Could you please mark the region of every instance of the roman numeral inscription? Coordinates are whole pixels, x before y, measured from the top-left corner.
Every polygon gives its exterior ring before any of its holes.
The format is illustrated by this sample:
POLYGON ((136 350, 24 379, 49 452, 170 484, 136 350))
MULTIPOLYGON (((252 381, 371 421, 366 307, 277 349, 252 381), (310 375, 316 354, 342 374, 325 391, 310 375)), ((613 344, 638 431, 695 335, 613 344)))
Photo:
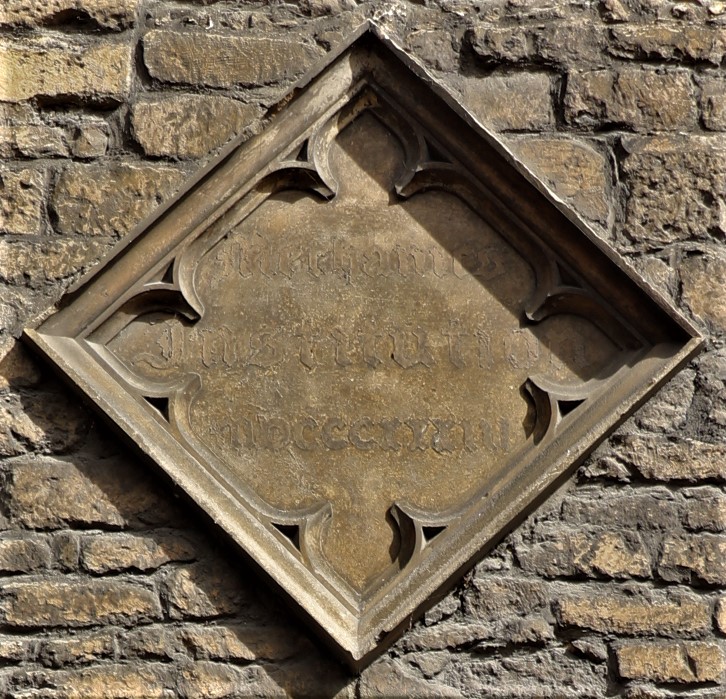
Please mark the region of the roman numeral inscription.
POLYGON ((190 445, 222 462, 236 484, 270 507, 287 513, 332 504, 332 520, 320 546, 332 569, 352 590, 362 592, 386 571, 401 541, 387 514, 398 501, 434 514, 454 511, 479 493, 493 472, 531 441, 537 411, 524 386, 531 375, 543 375, 557 381, 578 383, 594 377, 619 351, 597 326, 582 316, 558 314, 540 323, 527 322, 524 309, 536 286, 535 270, 507 240, 458 196, 442 191, 427 191, 405 200, 394 194, 406 158, 400 138, 378 117, 365 111, 337 135, 329 147, 328 164, 337 181, 337 195, 329 202, 297 188, 275 193, 229 228, 209 234, 191 272, 203 312, 198 320, 161 311, 137 317, 108 346, 135 374, 162 383, 184 376, 197 378, 172 404, 172 419, 190 445))

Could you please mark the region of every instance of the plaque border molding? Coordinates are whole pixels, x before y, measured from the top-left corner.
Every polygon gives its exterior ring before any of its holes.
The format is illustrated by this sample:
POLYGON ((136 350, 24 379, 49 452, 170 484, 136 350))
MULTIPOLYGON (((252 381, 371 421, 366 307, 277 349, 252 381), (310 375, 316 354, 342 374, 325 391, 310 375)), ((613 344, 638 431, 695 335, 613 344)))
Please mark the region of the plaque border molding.
MULTIPOLYGON (((125 238, 59 302, 56 313, 26 329, 23 337, 42 353, 126 438, 169 475, 241 548, 293 603, 352 668, 360 670, 406 629, 413 619, 442 597, 456 581, 558 486, 596 446, 701 349, 704 341, 692 324, 642 279, 604 242, 418 64, 372 22, 367 22, 315 67, 270 112, 269 123, 257 137, 235 139, 182 190, 125 238), (411 114, 425 134, 441 135, 440 149, 451 154, 457 168, 437 157, 427 161, 411 156, 397 191, 403 197, 435 185, 484 210, 483 217, 513 228, 532 253, 524 259, 542 258, 535 268, 538 287, 525 312, 534 323, 552 313, 594 314, 611 327, 621 346, 633 349, 633 362, 602 383, 594 381, 575 393, 532 376, 525 386, 537 408, 536 447, 524 462, 487 485, 487 492, 468 506, 446 532, 445 544, 427 547, 425 527, 438 525, 419 513, 393 512, 400 526, 411 529, 413 566, 377 587, 362 600, 348 599, 293 555, 287 542, 266 527, 217 475, 171 433, 163 419, 132 391, 123 371, 114 371, 95 334, 113 314, 143 293, 184 302, 191 315, 204 310, 181 269, 180 258, 214 226, 226 226, 279 188, 304 186, 325 198, 335 191, 335 179, 313 155, 289 160, 316 133, 308 152, 330 135, 320 126, 342 112, 367 89, 405 114, 411 114), (563 418, 560 402, 586 400, 586 406, 571 419, 563 418)), ((312 528, 325 513, 313 513, 303 525, 312 528)), ((170 388, 166 391, 146 390, 145 397, 168 397, 170 388)))

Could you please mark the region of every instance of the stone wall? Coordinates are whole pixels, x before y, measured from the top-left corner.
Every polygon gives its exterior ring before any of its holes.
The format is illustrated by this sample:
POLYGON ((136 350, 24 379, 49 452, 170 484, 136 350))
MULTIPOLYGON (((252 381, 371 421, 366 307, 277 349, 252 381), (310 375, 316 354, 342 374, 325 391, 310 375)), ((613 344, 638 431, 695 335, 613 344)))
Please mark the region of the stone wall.
POLYGON ((0 14, 0 478, 0 693, 10 697, 466 696, 517 697, 725 697, 726 693, 726 388, 726 250, 726 4, 712 0, 420 0, 413 2, 186 0, 3 0, 0 14), (377 662, 358 677, 348 675, 252 574, 239 552, 155 471, 139 461, 16 341, 24 324, 49 309, 65 290, 234 133, 254 133, 264 125, 266 111, 306 67, 370 15, 509 143, 521 158, 709 336, 706 351, 597 450, 572 479, 523 523, 377 662))

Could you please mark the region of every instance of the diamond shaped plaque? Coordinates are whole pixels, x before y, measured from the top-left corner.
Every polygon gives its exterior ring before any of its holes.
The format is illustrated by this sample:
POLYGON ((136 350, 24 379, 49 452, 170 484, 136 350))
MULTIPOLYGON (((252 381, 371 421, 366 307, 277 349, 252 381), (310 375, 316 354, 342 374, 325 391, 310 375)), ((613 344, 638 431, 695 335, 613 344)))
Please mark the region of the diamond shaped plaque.
POLYGON ((234 143, 64 298, 56 313, 25 335, 128 437, 200 505, 284 591, 354 667, 361 667, 521 519, 607 435, 700 348, 695 330, 522 167, 501 144, 374 27, 367 25, 280 104, 265 131, 246 143, 234 143))

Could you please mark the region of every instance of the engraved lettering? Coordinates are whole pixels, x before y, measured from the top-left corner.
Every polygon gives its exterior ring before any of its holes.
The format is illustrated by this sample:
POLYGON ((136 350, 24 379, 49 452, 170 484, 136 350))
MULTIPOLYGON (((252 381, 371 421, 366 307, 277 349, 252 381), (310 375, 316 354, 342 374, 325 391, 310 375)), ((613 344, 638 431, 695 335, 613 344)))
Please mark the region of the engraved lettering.
POLYGON ((279 355, 277 347, 270 342, 271 333, 265 332, 250 336, 250 346, 251 352, 246 361, 247 365, 263 368, 267 368, 276 364, 279 360, 279 355))
POLYGON ((299 357, 300 362, 308 369, 313 369, 316 365, 314 353, 314 348, 316 339, 311 333, 301 333, 295 336, 300 340, 299 357))
POLYGON ((265 418, 258 415, 257 417, 260 428, 262 439, 262 445, 266 448, 275 451, 283 448, 289 444, 290 440, 290 428, 286 421, 279 417, 265 418))
POLYGON ((369 435, 373 425, 371 418, 364 417, 355 421, 351 426, 348 435, 349 440, 352 445, 358 449, 363 450, 368 450, 372 449, 376 446, 376 442, 374 438, 369 435), (368 432, 368 438, 363 436, 362 432, 368 432))
POLYGON ((458 427, 456 421, 431 418, 431 421, 437 431, 433 434, 431 444, 433 449, 438 453, 446 453, 453 452, 457 446, 457 441, 454 435, 454 430, 458 427))
POLYGON ((233 366, 236 361, 236 350, 234 337, 231 330, 226 326, 222 326, 216 329, 208 329, 199 331, 201 338, 201 356, 203 365, 208 368, 222 363, 227 366, 233 366))
POLYGON ((363 358, 366 364, 373 368, 376 368, 383 363, 383 358, 377 355, 378 343, 383 336, 376 334, 362 334, 358 336, 360 344, 363 358))
POLYGON ((336 417, 327 419, 322 428, 321 433, 323 444, 328 448, 332 450, 339 450, 344 449, 348 446, 348 442, 344 439, 339 438, 342 431, 345 436, 345 424, 341 419, 336 417), (336 437, 336 431, 338 434, 336 437))
POLYGON ((381 446, 384 450, 395 451, 399 451, 402 445, 396 436, 396 434, 401 425, 401 421, 396 418, 381 420, 380 425, 383 431, 381 442, 381 446))
POLYGON ((442 334, 448 338, 448 357, 451 364, 457 368, 462 369, 466 368, 466 362, 463 355, 462 348, 462 337, 466 336, 453 326, 442 334))
POLYGON ((318 424, 311 416, 303 419, 296 424, 293 430, 293 443, 300 449, 306 451, 315 450, 317 442, 313 431, 317 430, 318 424))
POLYGON ((427 346, 427 333, 419 327, 409 334, 415 338, 415 341, 407 343, 403 332, 399 331, 391 332, 390 335, 393 340, 394 346, 392 357, 400 366, 407 369, 419 365, 430 367, 434 365, 434 359, 430 351, 427 346))
POLYGON ((428 447, 428 442, 426 438, 426 433, 429 426, 429 421, 426 419, 417 419, 413 418, 405 421, 405 424, 411 429, 413 436, 412 440, 409 446, 409 450, 414 451, 425 451, 428 447))
POLYGON ((330 334, 335 343, 335 361, 337 365, 343 367, 351 365, 352 361, 349 356, 348 351, 348 338, 342 330, 335 328, 330 334))

